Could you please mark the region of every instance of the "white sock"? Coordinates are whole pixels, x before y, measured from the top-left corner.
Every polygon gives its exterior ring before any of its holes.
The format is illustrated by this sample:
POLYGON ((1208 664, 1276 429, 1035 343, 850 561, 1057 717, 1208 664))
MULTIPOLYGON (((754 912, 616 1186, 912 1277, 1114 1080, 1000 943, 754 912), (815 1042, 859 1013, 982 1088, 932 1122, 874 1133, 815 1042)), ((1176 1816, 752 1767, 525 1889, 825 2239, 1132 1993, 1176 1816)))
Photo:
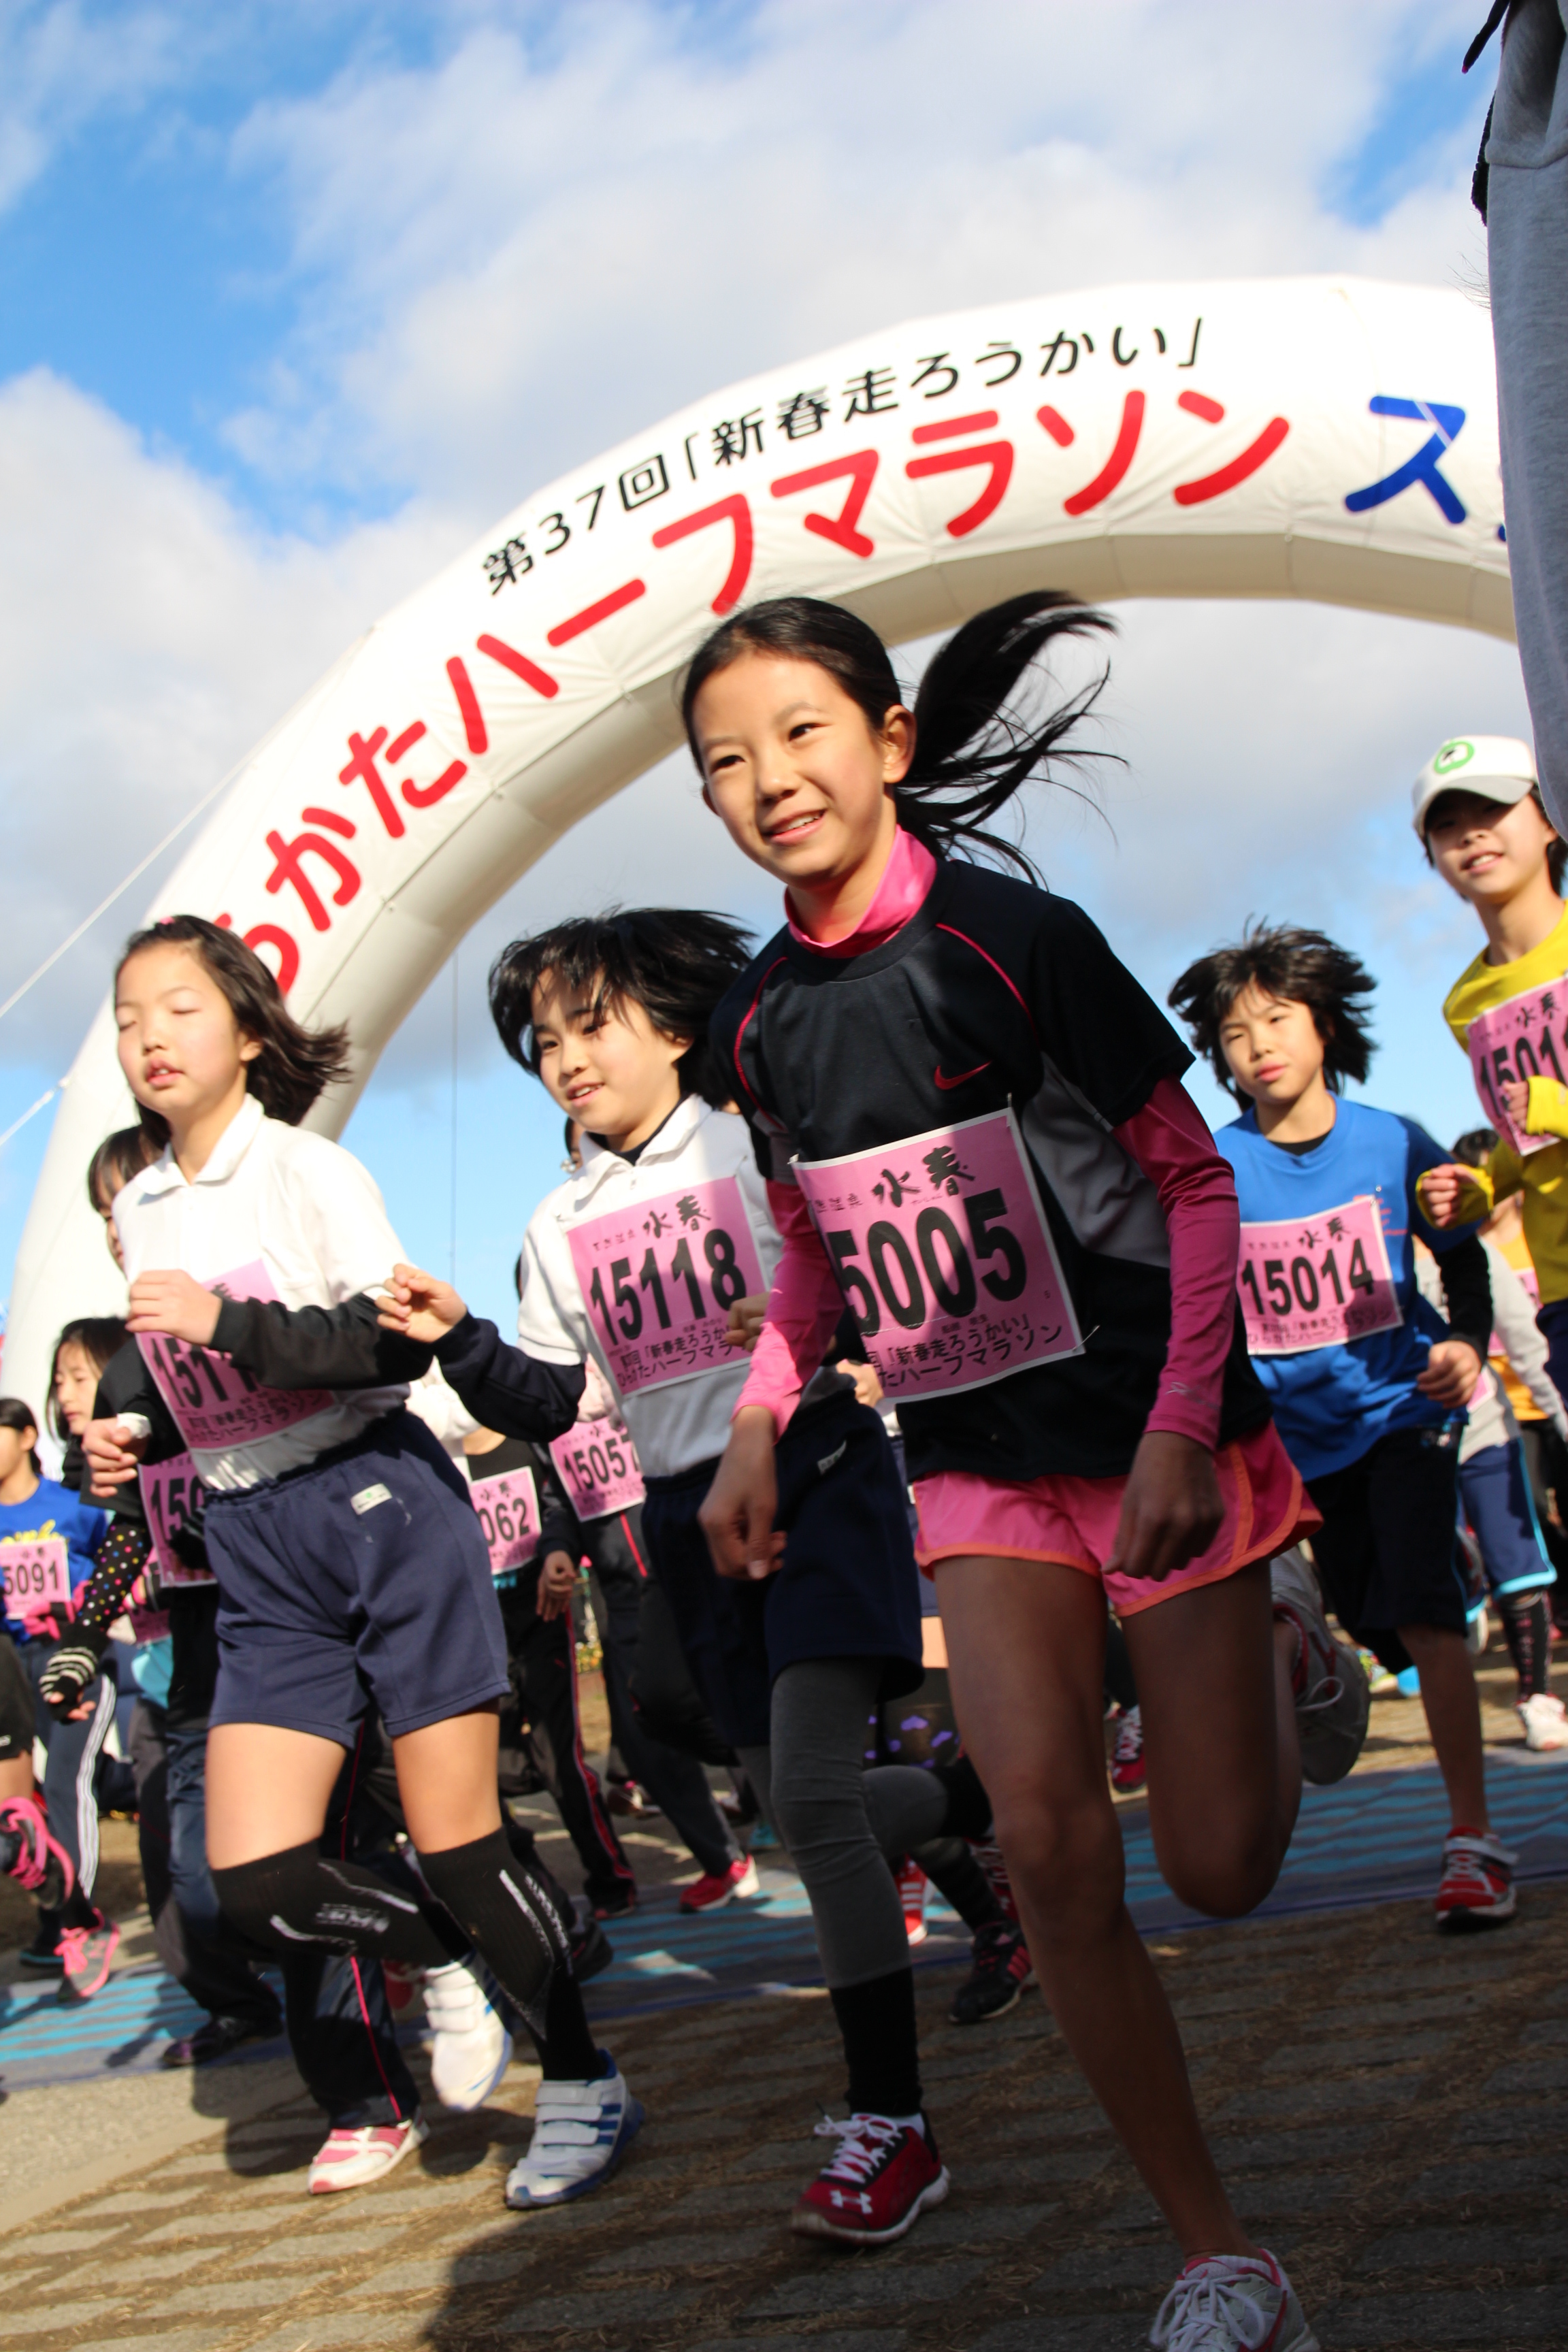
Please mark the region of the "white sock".
POLYGON ((896 2128, 907 2128, 918 2131, 922 2138, 926 2137, 924 2118, 919 2112, 905 2116, 897 2116, 872 2114, 868 2111, 860 2111, 867 2113, 870 2120, 889 2125, 896 2128))

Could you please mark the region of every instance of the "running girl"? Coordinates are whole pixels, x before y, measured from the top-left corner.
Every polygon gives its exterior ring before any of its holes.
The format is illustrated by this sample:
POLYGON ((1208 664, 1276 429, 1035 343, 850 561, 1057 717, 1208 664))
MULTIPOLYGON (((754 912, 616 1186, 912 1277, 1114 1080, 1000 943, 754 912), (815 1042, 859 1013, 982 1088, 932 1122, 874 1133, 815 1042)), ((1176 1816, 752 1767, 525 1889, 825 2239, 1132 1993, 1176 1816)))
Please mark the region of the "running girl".
POLYGON ((485 1545, 459 1473, 404 1402, 430 1353, 381 1331, 372 1297, 400 1254, 374 1185, 351 1155, 297 1124, 348 1063, 345 1032, 308 1033, 290 1016, 268 969, 226 929, 182 916, 132 936, 114 978, 121 1067, 163 1154, 114 1201, 137 1333, 150 1370, 146 1412, 92 1424, 89 1454, 102 1477, 129 1477, 159 1412, 174 1416, 205 1489, 205 1539, 218 1578, 220 1666, 207 1748, 207 1846, 223 1909, 242 1930, 273 1950, 307 1940, 424 1968, 437 2090, 449 2105, 478 2105, 505 2071, 510 2042, 474 1972, 449 1954, 415 1906, 365 1869, 321 1857, 319 1842, 344 1750, 353 1745, 368 1685, 391 1733, 400 1793, 422 1874, 540 2041, 547 2088, 575 2112, 595 2155, 566 2194, 603 2178, 642 2118, 612 2060, 596 2051, 568 1967, 565 1927, 518 1871, 500 1822, 497 1788, 497 1703, 507 1687, 504 1642, 485 1545))
POLYGON ((1125 1625, 1146 1727, 1155 1843, 1168 1883, 1205 1912, 1245 1912, 1274 1882, 1300 1801, 1291 1674, 1314 1643, 1272 1618, 1268 1561, 1314 1521, 1248 1364, 1234 1293, 1238 1227, 1233 1184, 1180 1080, 1192 1057, 1084 914, 1032 884, 963 862, 976 853, 1025 861, 985 829, 1083 713, 1090 695, 1035 723, 1005 712, 1006 697, 1050 640, 1110 625, 1066 596, 1040 593, 981 614, 936 654, 911 713, 876 634, 839 607, 790 597, 735 615, 701 647, 687 678, 682 709, 706 799, 744 854, 786 886, 785 921, 714 1017, 714 1059, 751 1122, 785 1243, 764 1328, 703 1519, 721 1571, 741 1580, 766 1576, 775 1541, 775 1448, 847 1297, 903 1430, 926 1561, 935 1567, 960 1730, 991 1799, 1038 1978, 1079 2060, 1188 2255, 1151 2339, 1189 2351, 1263 2342, 1294 2352, 1315 2344, 1279 2263, 1251 2242, 1222 2188, 1195 2114, 1173 2019, 1122 1899, 1122 1846, 1105 1779, 1101 1699, 1108 1591, 1125 1625))

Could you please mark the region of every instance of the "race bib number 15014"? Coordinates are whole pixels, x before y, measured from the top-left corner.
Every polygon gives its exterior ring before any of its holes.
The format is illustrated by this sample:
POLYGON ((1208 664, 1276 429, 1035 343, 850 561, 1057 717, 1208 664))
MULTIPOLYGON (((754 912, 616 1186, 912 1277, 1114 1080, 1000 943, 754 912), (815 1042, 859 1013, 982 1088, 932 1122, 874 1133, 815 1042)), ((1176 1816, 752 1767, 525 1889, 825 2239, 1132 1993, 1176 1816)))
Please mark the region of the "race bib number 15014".
POLYGON ((1308 1219, 1242 1223, 1238 1283, 1249 1351, 1255 1355, 1292 1353, 1351 1341, 1404 1323, 1376 1201, 1361 1196, 1308 1219))
POLYGON ((1016 1121, 1009 1109, 871 1150, 820 1162, 795 1161, 796 1174, 884 1391, 894 1402, 955 1393, 1082 1350, 1078 1322, 1016 1121))

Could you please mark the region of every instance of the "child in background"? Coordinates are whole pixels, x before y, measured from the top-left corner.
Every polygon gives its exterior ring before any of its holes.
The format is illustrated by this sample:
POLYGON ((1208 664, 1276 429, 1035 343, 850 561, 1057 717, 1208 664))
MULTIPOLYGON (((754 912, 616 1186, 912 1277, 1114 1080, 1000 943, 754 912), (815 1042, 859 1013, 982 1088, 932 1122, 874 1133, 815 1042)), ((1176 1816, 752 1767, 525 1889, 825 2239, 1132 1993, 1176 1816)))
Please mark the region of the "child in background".
MULTIPOLYGON (((72 1859, 49 1831, 46 1811, 36 1798, 33 1764, 37 1705, 33 1681, 9 1630, 0 1631, 0 1874, 14 1877, 24 1889, 38 1897, 40 1914, 56 1920, 75 1886, 72 1859)), ((42 1467, 35 1447, 37 1433, 32 1413, 18 1399, 0 1399, 0 1508, 26 1502, 36 1492, 42 1467)), ((58 1927, 53 1927, 47 1951, 37 1949, 45 1941, 42 1924, 35 1951, 39 1958, 52 1959, 58 1951, 58 1927)))
POLYGON ((786 1244, 747 1384, 702 1518, 719 1570, 744 1591, 773 1570, 782 1461, 804 1386, 850 1298, 867 1352, 898 1409, 920 1516, 921 1561, 934 1566, 959 1728, 987 1791, 1041 1986, 1076 2057, 1182 2243, 1187 2262, 1155 2321, 1152 2342, 1195 2352, 1261 2344, 1298 2352, 1316 2344, 1280 2265, 1249 2239, 1223 2189, 1192 2100, 1174 2020, 1124 1904, 1122 1845, 1107 1783, 1101 1716, 1108 1587, 1132 1649, 1151 1762, 1151 1812, 1163 1874, 1190 1902, 1214 1914, 1247 1910, 1268 1892, 1288 1843, 1300 1793, 1295 1692, 1316 1704, 1327 1635, 1307 1593, 1276 1622, 1268 1560, 1315 1522, 1249 1368, 1235 1299, 1235 1188, 1180 1080, 1191 1056, 1081 911, 1033 885, 966 861, 1022 856, 986 828, 1079 719, 1092 694, 1029 719, 1007 699, 1050 640, 1110 625, 1068 596, 1037 592, 978 615, 933 656, 911 713, 876 633, 843 608, 791 596, 738 613, 704 643, 687 677, 682 710, 706 799, 742 852, 785 887, 785 922, 715 1015, 712 1047, 748 1121, 786 1244))
MULTIPOLYGON (((81 1693, 73 1717, 62 1721, 44 1704, 39 1685, 57 1650, 69 1639, 70 1620, 110 1528, 107 1515, 67 1485, 39 1475, 35 1416, 18 1399, 0 1399, 0 1559, 7 1548, 27 1546, 42 1553, 64 1598, 7 1594, 5 1626, 34 1696, 36 1733, 47 1750, 43 1801, 51 1837, 68 1860, 73 1885, 60 1907, 40 1907, 37 1935, 19 1958, 35 1973, 59 1976, 61 2000, 86 1999, 104 1983, 119 1940, 119 1929, 91 1901, 100 1856, 95 1775, 98 1759, 115 1712, 117 1694, 112 1679, 98 1674, 81 1693)), ((90 1418, 92 1387, 82 1404, 79 1373, 96 1384, 81 1334, 94 1325, 69 1324, 57 1346, 52 1373, 61 1383, 54 1400, 63 1403, 67 1433, 76 1438, 90 1418)))
POLYGON ((1413 823, 1428 861, 1457 894, 1474 907, 1487 944, 1449 991, 1443 1012, 1458 1045, 1468 1053, 1482 1110, 1500 1139, 1480 1170, 1443 1163, 1422 1179, 1423 1207, 1437 1227, 1472 1223, 1520 1192, 1523 1236, 1540 1288, 1539 1324, 1548 1341, 1553 1383, 1568 1401, 1568 912, 1561 895, 1566 849, 1544 814, 1531 751, 1521 740, 1477 736, 1453 739, 1440 747, 1414 785, 1413 823))
MULTIPOLYGON (((1497 1345, 1501 1334, 1494 1328, 1491 1362, 1519 1427, 1540 1532, 1558 1578, 1552 1598, 1553 1613, 1561 1628, 1568 1610, 1568 1412, 1551 1377, 1547 1344, 1536 1320, 1540 1306, 1540 1287, 1523 1231, 1520 1192, 1500 1200, 1480 1227, 1491 1264, 1493 1250, 1503 1260, 1528 1300, 1532 1328, 1527 1338, 1521 1329, 1510 1353, 1497 1345)), ((1469 1130, 1452 1146, 1452 1161, 1462 1168, 1486 1169, 1500 1140, 1492 1128, 1469 1130)))
MULTIPOLYGON (((87 1453, 103 1483, 127 1482, 153 1438, 179 1427, 205 1489, 204 1538, 218 1577, 220 1665, 207 1742, 207 1849, 224 1912, 267 1949, 342 1945, 420 1968, 436 2042, 432 2077, 447 2105, 478 2106, 502 2077, 512 2046, 484 1979, 487 1968, 538 2042, 548 2095, 573 2109, 596 2156, 576 2190, 605 2178, 642 2118, 611 2058, 594 2045, 570 1963, 566 1927, 534 1883, 519 1876, 497 1798, 497 1702, 507 1687, 504 1643, 485 1546, 460 1474, 404 1401, 430 1355, 380 1330, 373 1297, 400 1254, 374 1183, 346 1151, 298 1124, 348 1064, 345 1032, 309 1033, 289 1013, 271 971, 230 930, 181 915, 132 936, 114 977, 121 1067, 163 1154, 117 1197, 113 1209, 131 1284, 131 1323, 148 1361, 143 1403, 90 1429, 87 1453), (459 1961, 417 1909, 350 1860, 325 1862, 320 1843, 333 1788, 363 1716, 367 1686, 386 1722, 411 1842, 426 1885, 475 1952, 459 1961)), ((548 1429, 570 1425, 582 1379, 542 1375, 536 1387, 548 1429)))
POLYGON ((1312 1547, 1322 1586, 1342 1626, 1394 1672, 1418 1667, 1422 1699, 1452 1812, 1436 1906, 1441 1927, 1498 1926, 1514 1915, 1513 1857, 1489 1832, 1478 1696, 1467 1641, 1467 1595, 1454 1568, 1458 1438, 1465 1406, 1485 1366, 1492 1318, 1485 1253, 1474 1234, 1439 1234, 1421 1214, 1415 1187, 1425 1171, 1446 1164, 1442 1150, 1413 1122, 1342 1097, 1345 1079, 1364 1080, 1373 1050, 1364 1003, 1374 984, 1356 960, 1316 930, 1260 928, 1190 965, 1170 993, 1222 1086, 1247 1108, 1215 1139, 1234 1169, 1243 1226, 1238 1286, 1257 1370, 1272 1400, 1279 1428, 1324 1518, 1312 1547), (1440 1265, 1452 1330, 1419 1298, 1411 1228, 1431 1245, 1440 1265))

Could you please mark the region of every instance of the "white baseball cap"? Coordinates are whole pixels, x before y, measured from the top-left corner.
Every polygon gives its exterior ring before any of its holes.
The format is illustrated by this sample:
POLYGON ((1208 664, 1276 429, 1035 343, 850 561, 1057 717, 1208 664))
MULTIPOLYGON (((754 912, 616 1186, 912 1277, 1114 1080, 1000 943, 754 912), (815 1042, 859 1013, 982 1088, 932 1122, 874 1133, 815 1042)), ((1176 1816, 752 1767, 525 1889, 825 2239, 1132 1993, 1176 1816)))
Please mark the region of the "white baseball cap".
POLYGON ((1426 839, 1426 819, 1434 802, 1447 791, 1461 792, 1507 806, 1514 805, 1538 786, 1538 778, 1531 748, 1522 740, 1479 735, 1451 739, 1442 744, 1418 777, 1413 790, 1413 824, 1419 836, 1426 839))

